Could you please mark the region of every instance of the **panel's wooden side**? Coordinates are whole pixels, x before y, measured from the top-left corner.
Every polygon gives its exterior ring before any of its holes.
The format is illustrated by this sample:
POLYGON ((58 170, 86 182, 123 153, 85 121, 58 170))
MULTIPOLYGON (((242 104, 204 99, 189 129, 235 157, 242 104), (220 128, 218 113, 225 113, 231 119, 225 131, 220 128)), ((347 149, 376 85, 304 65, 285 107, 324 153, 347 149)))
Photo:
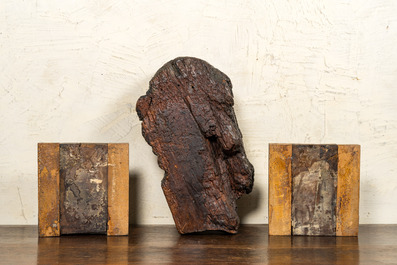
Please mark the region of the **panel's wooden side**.
POLYGON ((59 143, 39 143, 38 146, 38 213, 39 235, 41 237, 60 236, 59 209, 59 143))
POLYGON ((269 235, 291 235, 291 166, 292 146, 283 144, 269 144, 269 190, 268 194, 269 198, 269 214, 268 212, 269 220, 269 235))
POLYGON ((128 229, 129 221, 128 223, 129 209, 129 144, 108 144, 108 226, 107 235, 128 235, 128 229))
POLYGON ((336 232, 337 236, 358 236, 359 218, 359 193, 360 171, 360 145, 338 145, 338 155, 339 159, 338 164, 338 179, 337 202, 337 208, 336 213, 337 217, 336 232))

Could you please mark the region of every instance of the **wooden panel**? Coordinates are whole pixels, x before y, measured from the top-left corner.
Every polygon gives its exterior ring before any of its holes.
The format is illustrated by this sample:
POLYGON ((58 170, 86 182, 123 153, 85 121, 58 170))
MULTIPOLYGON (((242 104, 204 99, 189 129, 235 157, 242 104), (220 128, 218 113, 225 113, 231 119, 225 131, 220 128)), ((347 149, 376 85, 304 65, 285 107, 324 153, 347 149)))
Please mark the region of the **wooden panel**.
POLYGON ((269 198, 269 235, 291 235, 291 165, 292 145, 273 144, 269 144, 269 190, 268 194, 269 198))
POLYGON ((60 236, 59 215, 59 143, 39 143, 38 146, 38 213, 39 235, 41 237, 60 236))
POLYGON ((360 145, 339 145, 338 152, 339 157, 338 168, 337 216, 336 232, 337 236, 358 236, 359 212, 359 192, 360 170, 360 145))
POLYGON ((128 235, 128 228, 129 224, 128 220, 129 212, 129 145, 125 143, 126 144, 108 144, 108 226, 107 235, 128 235))
POLYGON ((108 144, 60 144, 60 210, 61 234, 89 233, 106 234, 107 226, 107 207, 108 209, 107 200, 108 195, 107 192, 108 187, 107 178, 107 162, 108 144))
POLYGON ((321 235, 334 236, 336 232, 336 209, 338 148, 337 145, 292 145, 292 211, 291 215, 292 219, 292 235, 321 235))

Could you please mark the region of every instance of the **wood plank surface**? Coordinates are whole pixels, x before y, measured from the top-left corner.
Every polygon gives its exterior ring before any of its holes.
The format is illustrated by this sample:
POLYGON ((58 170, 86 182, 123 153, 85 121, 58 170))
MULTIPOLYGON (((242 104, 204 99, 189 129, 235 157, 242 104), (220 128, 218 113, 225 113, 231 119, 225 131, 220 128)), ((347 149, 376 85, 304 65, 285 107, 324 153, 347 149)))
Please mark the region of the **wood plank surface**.
POLYGON ((108 144, 108 226, 107 235, 128 235, 129 217, 129 147, 128 143, 118 143, 116 144, 108 144))
POLYGON ((268 236, 268 225, 261 225, 242 225, 237 235, 230 235, 223 233, 203 233, 180 236, 174 225, 158 225, 132 226, 128 237, 108 237, 104 235, 79 235, 59 237, 37 238, 37 226, 0 226, 0 264, 132 264, 283 264, 317 264, 330 264, 350 265, 365 264, 371 265, 382 264, 396 264, 397 258, 397 225, 360 225, 360 237, 332 237, 268 236))
POLYGON ((292 146, 289 144, 269 144, 269 189, 268 193, 269 199, 269 208, 268 212, 269 220, 269 235, 291 235, 291 164, 292 146))
POLYGON ((108 206, 107 202, 108 194, 108 171, 107 162, 108 144, 60 144, 60 212, 61 234, 89 233, 106 234, 107 228, 108 212, 107 210, 108 206))
POLYGON ((338 150, 339 161, 338 164, 338 173, 337 212, 336 235, 339 236, 358 236, 359 214, 359 198, 360 176, 360 145, 339 145, 338 150))
POLYGON ((59 143, 39 143, 38 146, 38 216, 39 236, 44 237, 59 236, 60 234, 59 198, 59 143))

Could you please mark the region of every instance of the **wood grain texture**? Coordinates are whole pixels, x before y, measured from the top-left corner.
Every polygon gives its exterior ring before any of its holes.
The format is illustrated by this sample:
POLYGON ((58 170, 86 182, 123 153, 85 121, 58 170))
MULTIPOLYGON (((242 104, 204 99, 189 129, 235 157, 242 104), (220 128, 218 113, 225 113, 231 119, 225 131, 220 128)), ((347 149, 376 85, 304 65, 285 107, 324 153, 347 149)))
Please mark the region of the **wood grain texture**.
POLYGON ((0 226, 1 264, 92 264, 109 264, 113 265, 134 264, 174 264, 178 265, 193 264, 230 264, 234 265, 247 264, 254 264, 287 265, 291 264, 314 265, 359 265, 396 264, 397 256, 397 225, 360 225, 360 237, 313 237, 291 236, 268 236, 268 225, 242 225, 239 229, 239 233, 233 236, 223 233, 209 233, 186 235, 180 236, 172 225, 156 225, 134 226, 130 228, 130 235, 126 237, 107 237, 103 235, 80 235, 61 237, 37 238, 37 226, 0 226))
POLYGON ((59 236, 60 234, 59 198, 59 143, 39 143, 38 146, 38 216, 39 236, 44 237, 59 236))
POLYGON ((360 145, 338 145, 338 151, 339 160, 338 163, 338 182, 337 203, 336 220, 337 218, 336 229, 336 235, 341 236, 358 236, 359 218, 359 210, 360 176, 360 145))
POLYGON ((108 206, 107 202, 108 194, 107 195, 108 185, 107 158, 108 148, 107 144, 60 144, 60 212, 61 234, 90 233, 102 233, 106 234, 108 217, 107 210, 108 206))
POLYGON ((269 235, 291 235, 291 167, 292 145, 288 144, 269 144, 269 186, 268 190, 269 202, 269 235))
POLYGON ((187 233, 211 230, 221 230, 231 233, 236 233, 240 222, 236 209, 236 200, 243 195, 251 192, 253 185, 254 168, 247 159, 243 145, 242 137, 233 108, 234 104, 231 81, 226 75, 203 60, 190 57, 180 57, 169 62, 159 69, 150 82, 150 87, 145 96, 140 97, 135 108, 142 123, 142 133, 146 140, 152 147, 154 152, 158 157, 159 166, 166 171, 162 183, 162 188, 173 216, 177 228, 180 233, 187 233))
POLYGON ((108 144, 108 224, 107 235, 128 235, 128 228, 129 224, 128 220, 129 212, 129 147, 128 143, 118 143, 116 144, 108 144))
POLYGON ((331 236, 335 235, 336 229, 336 206, 337 184, 337 172, 338 150, 337 145, 292 145, 292 207, 291 211, 292 223, 292 235, 314 235, 331 236))

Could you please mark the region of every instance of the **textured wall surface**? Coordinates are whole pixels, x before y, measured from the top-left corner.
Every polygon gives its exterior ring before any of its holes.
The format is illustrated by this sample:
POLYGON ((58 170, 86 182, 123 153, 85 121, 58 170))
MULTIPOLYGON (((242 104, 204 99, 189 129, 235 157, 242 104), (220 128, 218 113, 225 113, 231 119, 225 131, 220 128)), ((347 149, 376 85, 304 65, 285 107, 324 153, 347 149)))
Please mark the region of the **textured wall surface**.
POLYGON ((155 156, 141 135, 141 126, 135 111, 135 101, 148 90, 148 83, 155 71, 168 61, 178 56, 192 56, 204 59, 230 77, 234 87, 236 116, 243 134, 246 152, 255 169, 255 182, 253 192, 238 202, 242 223, 267 223, 267 190, 268 142, 361 144, 361 178, 360 223, 397 223, 397 94, 397 2, 392 0, 281 1, 275 0, 239 1, 235 0, 205 1, 172 1, 90 0, 86 1, 16 0, 0 0, 0 224, 37 224, 37 142, 130 142, 130 166, 132 222, 148 224, 167 224, 174 223, 159 184, 164 174, 157 165, 155 156))

